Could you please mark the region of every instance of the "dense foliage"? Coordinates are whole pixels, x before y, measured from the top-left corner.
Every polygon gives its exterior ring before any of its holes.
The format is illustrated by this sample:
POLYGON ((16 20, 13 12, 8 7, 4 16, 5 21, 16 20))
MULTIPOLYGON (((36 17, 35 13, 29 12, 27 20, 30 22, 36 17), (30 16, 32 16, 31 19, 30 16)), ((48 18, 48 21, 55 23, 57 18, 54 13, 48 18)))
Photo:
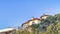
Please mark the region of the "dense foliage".
POLYGON ((31 28, 32 31, 30 32, 27 30, 20 31, 22 30, 16 31, 16 34, 60 34, 60 14, 57 14, 53 16, 49 15, 51 16, 49 16, 45 19, 39 20, 42 21, 38 24, 35 24, 31 25, 32 30, 31 28))

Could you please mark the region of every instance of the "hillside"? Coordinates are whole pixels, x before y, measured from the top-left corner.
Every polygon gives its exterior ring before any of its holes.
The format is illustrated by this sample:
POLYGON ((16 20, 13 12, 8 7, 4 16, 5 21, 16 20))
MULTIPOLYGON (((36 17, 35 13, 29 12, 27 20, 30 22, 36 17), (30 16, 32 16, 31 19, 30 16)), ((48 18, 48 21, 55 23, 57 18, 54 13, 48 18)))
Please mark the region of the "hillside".
POLYGON ((47 15, 49 16, 45 18, 47 19, 40 19, 40 23, 36 24, 35 23, 29 26, 24 28, 24 29, 19 30, 13 33, 14 34, 60 34, 60 14, 55 14, 54 16, 50 15, 47 15))

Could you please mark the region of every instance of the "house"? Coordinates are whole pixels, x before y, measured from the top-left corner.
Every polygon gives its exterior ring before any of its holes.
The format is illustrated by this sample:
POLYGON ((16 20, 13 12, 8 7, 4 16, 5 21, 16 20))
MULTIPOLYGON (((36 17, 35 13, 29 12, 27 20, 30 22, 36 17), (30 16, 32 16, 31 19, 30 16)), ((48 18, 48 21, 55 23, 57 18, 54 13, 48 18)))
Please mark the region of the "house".
POLYGON ((13 28, 8 28, 0 30, 0 34, 11 34, 15 31, 17 31, 13 28))
POLYGON ((36 18, 32 17, 31 19, 24 23, 22 25, 23 28, 30 26, 33 24, 37 24, 40 23, 40 19, 38 18, 36 18))
POLYGON ((46 19, 49 15, 43 14, 40 18, 42 19, 46 19))
POLYGON ((33 24, 39 24, 41 21, 41 19, 45 19, 50 15, 43 14, 40 18, 36 18, 32 17, 31 19, 21 25, 23 26, 21 27, 25 28, 32 25, 33 24))

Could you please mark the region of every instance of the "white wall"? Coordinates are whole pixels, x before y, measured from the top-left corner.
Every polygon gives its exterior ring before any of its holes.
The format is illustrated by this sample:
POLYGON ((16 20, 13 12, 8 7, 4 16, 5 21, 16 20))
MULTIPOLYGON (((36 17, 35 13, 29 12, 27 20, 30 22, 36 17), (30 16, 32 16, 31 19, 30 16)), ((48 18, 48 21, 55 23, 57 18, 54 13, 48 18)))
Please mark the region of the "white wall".
POLYGON ((45 19, 49 16, 45 16, 43 17, 41 18, 44 19, 45 19))
POLYGON ((30 21, 29 25, 32 25, 34 21, 34 25, 35 24, 41 23, 40 22, 40 20, 35 20, 31 21, 30 21))

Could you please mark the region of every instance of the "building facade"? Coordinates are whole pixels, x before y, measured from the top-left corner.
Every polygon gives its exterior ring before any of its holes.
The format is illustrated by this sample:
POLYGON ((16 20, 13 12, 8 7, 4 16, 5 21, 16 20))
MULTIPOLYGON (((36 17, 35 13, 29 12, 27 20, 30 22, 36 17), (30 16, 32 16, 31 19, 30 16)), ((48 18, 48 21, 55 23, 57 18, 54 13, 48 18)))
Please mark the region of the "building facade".
POLYGON ((32 17, 31 19, 26 22, 22 24, 22 28, 23 26, 24 28, 32 25, 32 24, 36 24, 40 23, 40 19, 38 18, 36 18, 32 17))

